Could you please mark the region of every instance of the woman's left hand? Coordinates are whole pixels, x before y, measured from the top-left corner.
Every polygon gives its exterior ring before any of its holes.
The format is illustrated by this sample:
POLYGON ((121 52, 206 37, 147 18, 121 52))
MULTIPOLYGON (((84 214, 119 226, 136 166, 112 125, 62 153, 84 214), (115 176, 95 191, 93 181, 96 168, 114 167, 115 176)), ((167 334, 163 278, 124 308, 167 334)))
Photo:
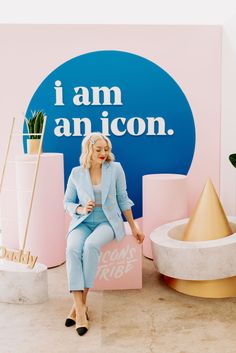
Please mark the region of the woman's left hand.
POLYGON ((139 244, 143 243, 145 236, 140 230, 138 227, 134 226, 131 230, 132 230, 132 234, 136 239, 139 244))

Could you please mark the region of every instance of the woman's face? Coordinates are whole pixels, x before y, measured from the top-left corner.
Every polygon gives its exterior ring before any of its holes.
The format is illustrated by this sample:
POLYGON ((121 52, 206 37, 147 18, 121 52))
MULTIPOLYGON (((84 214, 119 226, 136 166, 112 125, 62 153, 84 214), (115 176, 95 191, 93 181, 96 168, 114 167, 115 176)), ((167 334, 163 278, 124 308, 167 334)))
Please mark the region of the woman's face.
POLYGON ((106 141, 102 139, 98 139, 94 144, 93 146, 93 150, 92 154, 91 159, 92 164, 102 164, 107 159, 109 148, 106 141))

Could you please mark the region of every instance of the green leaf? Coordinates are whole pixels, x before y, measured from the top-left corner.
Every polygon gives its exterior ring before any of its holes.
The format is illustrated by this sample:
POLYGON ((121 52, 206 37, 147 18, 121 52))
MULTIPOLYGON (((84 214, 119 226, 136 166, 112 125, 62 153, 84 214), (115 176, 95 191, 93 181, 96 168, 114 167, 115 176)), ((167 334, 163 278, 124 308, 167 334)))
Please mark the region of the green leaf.
MULTIPOLYGON (((34 125, 34 133, 40 133, 40 112, 37 112, 34 125)), ((41 137, 38 135, 36 135, 35 138, 38 139, 41 137)))
MULTIPOLYGON (((40 125, 43 125, 44 121, 44 114, 41 114, 40 125)), ((42 133, 42 130, 41 131, 42 133)))
POLYGON ((24 118, 26 123, 26 127, 29 134, 29 122, 27 118, 26 117, 24 118))
MULTIPOLYGON (((28 124, 29 132, 30 134, 34 132, 34 125, 32 121, 30 119, 28 124)), ((34 136, 30 135, 30 139, 34 139, 34 136)))
POLYGON ((233 166, 236 168, 236 154, 231 154, 229 157, 229 159, 233 166))

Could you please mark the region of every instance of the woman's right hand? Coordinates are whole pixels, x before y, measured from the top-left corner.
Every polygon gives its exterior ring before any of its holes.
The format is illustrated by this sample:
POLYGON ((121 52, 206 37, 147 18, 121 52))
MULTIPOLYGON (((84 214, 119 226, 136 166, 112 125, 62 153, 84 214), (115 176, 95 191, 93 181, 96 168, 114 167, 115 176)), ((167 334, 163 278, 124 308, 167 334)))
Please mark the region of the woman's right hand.
POLYGON ((77 207, 76 212, 77 214, 82 215, 86 215, 86 214, 91 212, 93 209, 95 205, 95 202, 91 200, 89 200, 86 205, 85 207, 84 207, 80 205, 77 207))
POLYGON ((86 207, 85 208, 87 213, 90 213, 93 209, 95 205, 95 202, 91 200, 90 199, 87 203, 86 207))

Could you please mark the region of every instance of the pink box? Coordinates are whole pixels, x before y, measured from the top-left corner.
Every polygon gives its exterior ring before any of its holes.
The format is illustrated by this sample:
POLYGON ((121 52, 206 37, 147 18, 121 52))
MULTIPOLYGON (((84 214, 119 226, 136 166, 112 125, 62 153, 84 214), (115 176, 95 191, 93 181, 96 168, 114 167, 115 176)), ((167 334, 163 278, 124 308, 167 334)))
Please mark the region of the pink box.
MULTIPOLYGON (((128 222, 124 222, 126 234, 122 241, 118 242, 114 240, 102 248, 96 278, 92 290, 111 290, 134 289, 138 289, 142 288, 142 245, 138 244, 135 238, 131 235, 131 231, 128 222)), ((71 217, 66 213, 65 215, 66 223, 66 229, 68 229, 71 217)), ((142 218, 134 220, 141 230, 142 228, 142 218)))
POLYGON ((134 289, 138 289, 142 288, 142 246, 138 244, 135 238, 131 235, 131 231, 128 223, 126 221, 125 224, 126 235, 121 242, 114 240, 102 248, 98 268, 93 290, 111 290, 134 289))

